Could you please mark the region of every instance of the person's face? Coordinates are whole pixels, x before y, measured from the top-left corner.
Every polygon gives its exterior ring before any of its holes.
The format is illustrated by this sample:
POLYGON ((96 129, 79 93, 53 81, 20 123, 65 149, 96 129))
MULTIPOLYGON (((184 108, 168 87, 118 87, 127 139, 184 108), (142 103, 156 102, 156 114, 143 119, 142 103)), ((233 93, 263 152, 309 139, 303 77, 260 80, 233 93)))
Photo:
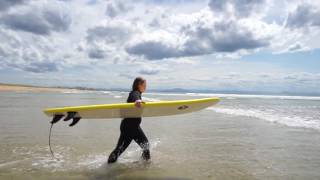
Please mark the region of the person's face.
POLYGON ((141 93, 145 91, 146 89, 146 80, 141 84, 139 86, 139 90, 141 93))

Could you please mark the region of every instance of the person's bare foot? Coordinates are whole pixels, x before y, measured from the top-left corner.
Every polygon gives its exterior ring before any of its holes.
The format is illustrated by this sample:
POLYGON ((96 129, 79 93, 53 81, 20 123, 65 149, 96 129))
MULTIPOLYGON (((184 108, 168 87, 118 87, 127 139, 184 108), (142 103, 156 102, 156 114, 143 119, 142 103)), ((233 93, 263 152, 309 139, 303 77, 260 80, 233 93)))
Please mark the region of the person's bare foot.
POLYGON ((150 151, 148 150, 144 150, 146 151, 143 151, 142 155, 142 159, 146 160, 144 161, 149 161, 151 157, 150 156, 150 151))

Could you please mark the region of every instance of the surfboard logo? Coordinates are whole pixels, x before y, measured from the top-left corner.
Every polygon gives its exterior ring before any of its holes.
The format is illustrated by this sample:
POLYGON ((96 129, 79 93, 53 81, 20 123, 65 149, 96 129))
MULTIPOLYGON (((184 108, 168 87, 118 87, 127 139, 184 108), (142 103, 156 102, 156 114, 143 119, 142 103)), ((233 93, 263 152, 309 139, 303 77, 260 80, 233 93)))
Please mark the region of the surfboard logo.
POLYGON ((182 105, 184 106, 179 106, 178 109, 180 110, 184 110, 188 108, 188 106, 186 105, 182 105))

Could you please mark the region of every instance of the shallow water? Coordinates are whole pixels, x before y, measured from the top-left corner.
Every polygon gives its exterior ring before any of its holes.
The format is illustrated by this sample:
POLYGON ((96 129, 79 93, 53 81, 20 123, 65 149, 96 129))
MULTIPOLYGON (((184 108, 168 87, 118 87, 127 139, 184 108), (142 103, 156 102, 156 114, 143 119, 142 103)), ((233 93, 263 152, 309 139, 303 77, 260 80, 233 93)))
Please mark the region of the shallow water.
MULTIPOLYGON (((151 143, 151 163, 140 161, 141 149, 133 142, 120 158, 118 162, 112 165, 106 164, 108 156, 116 144, 119 134, 120 119, 106 120, 81 120, 75 127, 68 127, 68 122, 60 122, 54 125, 52 133, 52 147, 57 159, 52 158, 48 148, 49 118, 42 113, 43 108, 59 106, 122 102, 126 100, 127 92, 67 93, 17 93, 1 92, 0 97, 0 179, 297 179, 320 179, 320 153, 320 101, 316 98, 291 97, 227 96, 219 95, 223 98, 219 105, 195 113, 168 117, 143 118, 142 127, 151 143)), ((146 101, 196 98, 210 96, 203 94, 171 94, 147 93, 143 96, 146 101)))

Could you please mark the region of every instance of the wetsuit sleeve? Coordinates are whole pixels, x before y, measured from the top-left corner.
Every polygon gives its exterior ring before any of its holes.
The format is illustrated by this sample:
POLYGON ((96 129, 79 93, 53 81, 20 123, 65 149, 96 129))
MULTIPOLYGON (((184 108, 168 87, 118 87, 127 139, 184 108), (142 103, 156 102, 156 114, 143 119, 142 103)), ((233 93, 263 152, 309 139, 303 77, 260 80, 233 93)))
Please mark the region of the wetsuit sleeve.
POLYGON ((129 95, 129 96, 127 100, 127 102, 135 102, 137 100, 141 100, 141 96, 139 92, 137 91, 132 91, 129 95))

